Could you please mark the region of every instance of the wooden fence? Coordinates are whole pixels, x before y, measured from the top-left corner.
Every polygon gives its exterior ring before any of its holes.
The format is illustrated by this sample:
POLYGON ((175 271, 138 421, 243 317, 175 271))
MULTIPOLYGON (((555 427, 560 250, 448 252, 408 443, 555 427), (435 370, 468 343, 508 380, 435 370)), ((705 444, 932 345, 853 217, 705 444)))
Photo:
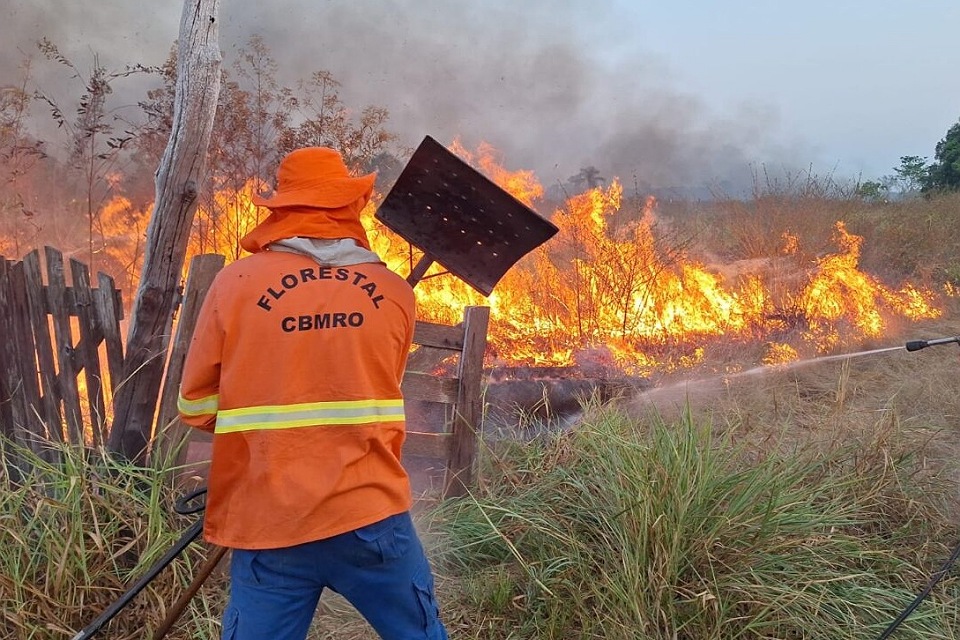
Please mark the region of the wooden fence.
POLYGON ((120 325, 123 309, 119 291, 110 276, 99 272, 96 287, 91 286, 89 267, 75 259, 69 259, 70 283, 66 280, 64 255, 53 248, 44 247, 42 265, 39 251, 33 251, 18 262, 0 257, 0 415, 0 428, 5 435, 46 457, 51 454, 47 443, 98 444, 104 443, 108 405, 121 374, 123 355, 120 325))
MULTIPOLYGON (((49 459, 55 450, 48 443, 67 443, 97 447, 105 443, 112 398, 122 372, 123 350, 120 329, 123 304, 111 277, 98 273, 98 286, 92 288, 88 266, 70 258, 71 283, 66 283, 63 254, 46 246, 42 268, 39 250, 30 253, 19 262, 0 258, 0 432, 49 459)), ((473 306, 466 311, 463 322, 455 326, 418 322, 413 342, 420 348, 410 358, 402 389, 409 401, 440 407, 441 425, 409 424, 405 456, 435 459, 443 468, 442 491, 444 495, 462 494, 472 482, 476 453, 477 426, 481 416, 481 380, 490 308, 473 306), (437 362, 452 355, 457 361, 442 374, 437 372, 437 362)), ((204 255, 193 258, 179 312, 158 407, 154 451, 167 458, 192 438, 203 442, 204 436, 184 426, 178 419, 176 400, 183 363, 199 308, 214 277, 224 264, 223 256, 204 255)))

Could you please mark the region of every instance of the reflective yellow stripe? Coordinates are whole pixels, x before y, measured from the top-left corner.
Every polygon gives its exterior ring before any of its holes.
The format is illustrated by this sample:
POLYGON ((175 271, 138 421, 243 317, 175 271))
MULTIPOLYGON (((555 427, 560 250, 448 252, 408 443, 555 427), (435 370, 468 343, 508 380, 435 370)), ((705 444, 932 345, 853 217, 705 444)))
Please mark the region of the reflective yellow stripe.
POLYGON ((189 416, 195 416, 213 414, 217 413, 219 405, 219 396, 215 394, 194 400, 188 399, 178 394, 178 410, 183 414, 189 416))
POLYGON ((403 399, 371 400, 307 403, 289 405, 261 406, 222 410, 217 413, 215 433, 228 433, 258 430, 270 430, 312 426, 366 424, 381 422, 396 422, 405 420, 403 399))

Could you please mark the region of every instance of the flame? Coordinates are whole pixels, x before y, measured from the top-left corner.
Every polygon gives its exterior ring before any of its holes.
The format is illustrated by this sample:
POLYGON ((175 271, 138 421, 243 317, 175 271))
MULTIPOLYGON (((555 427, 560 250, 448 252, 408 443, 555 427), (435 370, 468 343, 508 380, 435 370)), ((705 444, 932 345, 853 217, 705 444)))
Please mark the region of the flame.
MULTIPOLYGON (((697 366, 724 344, 755 345, 761 362, 774 365, 798 358, 802 352, 823 353, 884 334, 892 319, 920 320, 941 315, 934 292, 908 284, 894 290, 858 268, 863 239, 848 232, 842 221, 835 224, 833 239, 836 250, 808 265, 800 250, 802 239, 789 232, 782 235, 781 267, 729 277, 723 269, 704 264, 665 242, 658 232, 657 199, 650 197, 625 209, 622 183, 615 178, 609 184, 574 195, 548 216, 559 230, 555 237, 520 260, 502 279, 488 299, 434 264, 415 287, 419 319, 448 324, 458 324, 467 305, 488 305, 491 309, 488 355, 493 363, 515 366, 592 366, 642 374, 652 371, 697 366)), ((198 210, 188 247, 186 265, 195 254, 220 253, 230 262, 244 255, 238 241, 268 213, 250 202, 261 183, 251 179, 240 190, 220 189, 198 210)), ((128 200, 117 197, 101 213, 109 254, 133 280, 140 270, 148 212, 135 211, 128 200)), ((543 199, 544 191, 533 172, 506 170, 493 146, 482 144, 472 153, 456 140, 451 150, 532 209, 543 199)), ((377 197, 360 214, 374 250, 395 271, 406 276, 423 254, 375 219, 377 197)))
MULTIPOLYGON (((468 304, 487 304, 491 307, 490 352, 496 361, 505 365, 564 366, 577 364, 580 354, 602 348, 622 371, 646 373, 655 368, 691 367, 704 361, 709 347, 719 341, 769 342, 762 362, 779 363, 798 358, 800 351, 824 352, 882 334, 892 316, 915 320, 939 316, 932 292, 909 285, 896 292, 858 269, 862 238, 851 234, 838 221, 834 238, 838 251, 821 258, 812 267, 797 263, 793 269, 801 273, 798 290, 774 296, 786 284, 768 281, 769 275, 754 273, 733 280, 660 242, 655 234, 657 201, 648 197, 638 212, 623 211, 623 186, 615 179, 608 186, 595 188, 569 198, 550 218, 559 230, 554 238, 525 257, 505 275, 488 301, 453 277, 439 277, 440 268, 431 269, 416 289, 421 318, 455 324, 468 304), (793 335, 794 345, 777 338, 793 335)), ((473 155, 456 142, 451 149, 517 198, 533 204, 542 196, 542 188, 534 188, 532 172, 511 172, 498 165, 493 149, 485 144, 473 155)), ((374 223, 372 206, 364 218, 377 249, 397 271, 408 274, 419 253, 374 223)), ((789 233, 783 235, 783 253, 800 261, 800 239, 789 233)))
POLYGON ((476 153, 472 153, 464 147, 459 139, 455 139, 450 147, 451 152, 478 169, 488 178, 527 206, 531 206, 544 196, 544 190, 532 171, 522 170, 512 172, 503 168, 498 152, 489 143, 481 142, 476 153))
POLYGON ((789 344, 773 342, 766 345, 765 352, 761 360, 762 364, 770 366, 771 365, 784 364, 798 359, 799 355, 796 349, 789 344))
POLYGON ((98 221, 102 245, 99 252, 107 264, 98 269, 109 273, 115 278, 117 286, 124 290, 134 291, 141 273, 146 231, 149 218, 148 213, 135 207, 129 199, 122 195, 115 195, 99 211, 98 221))
POLYGON ((942 311, 933 305, 932 295, 908 285, 898 291, 893 291, 871 276, 860 271, 858 267, 862 238, 849 233, 842 222, 836 222, 834 240, 841 249, 839 253, 821 258, 811 279, 799 295, 797 302, 808 322, 808 340, 815 343, 821 352, 828 351, 843 342, 837 328, 842 324, 850 324, 858 336, 873 337, 881 335, 888 325, 883 313, 886 309, 911 320, 938 317, 942 311))
POLYGON ((267 210, 255 206, 252 202, 252 198, 261 191, 261 182, 257 179, 251 179, 246 181, 240 189, 236 190, 225 188, 215 190, 212 199, 198 208, 188 246, 186 265, 192 257, 206 253, 217 253, 225 256, 228 263, 234 261, 246 254, 240 246, 240 239, 254 228, 268 214, 267 210))

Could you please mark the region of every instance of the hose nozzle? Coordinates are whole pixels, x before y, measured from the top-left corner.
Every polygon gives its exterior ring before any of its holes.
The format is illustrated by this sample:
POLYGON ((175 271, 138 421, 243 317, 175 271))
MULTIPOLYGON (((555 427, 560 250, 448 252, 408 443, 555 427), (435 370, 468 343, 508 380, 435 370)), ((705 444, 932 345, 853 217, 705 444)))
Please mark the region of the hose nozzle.
POLYGON ((956 343, 960 344, 960 336, 956 336, 952 337, 942 338, 927 340, 915 340, 906 342, 905 347, 907 351, 912 352, 931 346, 943 345, 944 344, 956 343))

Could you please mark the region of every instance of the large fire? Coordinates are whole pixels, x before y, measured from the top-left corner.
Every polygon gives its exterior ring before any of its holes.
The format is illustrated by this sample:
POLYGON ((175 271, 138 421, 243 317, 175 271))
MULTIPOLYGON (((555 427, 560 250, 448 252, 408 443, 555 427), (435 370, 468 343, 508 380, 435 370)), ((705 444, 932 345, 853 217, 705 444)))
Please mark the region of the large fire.
MULTIPOLYGON (((834 231, 835 251, 811 264, 802 264, 797 248, 802 239, 785 234, 776 269, 766 264, 731 278, 667 245, 657 234, 657 201, 649 196, 638 211, 623 212, 623 187, 618 180, 573 196, 548 216, 559 230, 555 237, 517 262, 487 299, 435 264, 416 286, 419 318, 453 325, 461 320, 465 305, 490 305, 489 357, 498 364, 516 366, 571 366, 590 358, 631 374, 696 365, 721 346, 753 344, 766 364, 794 360, 802 353, 826 353, 882 335, 891 319, 914 320, 937 317, 941 312, 933 292, 910 286, 894 291, 858 268, 862 238, 851 234, 838 221, 834 231)), ((240 257, 239 240, 264 214, 249 202, 258 185, 252 181, 238 192, 217 192, 212 203, 199 211, 188 257, 214 251, 232 260, 240 257)), ((544 197, 544 190, 531 171, 506 171, 493 148, 484 144, 473 154, 456 142, 451 150, 526 205, 533 206, 544 197)), ((396 271, 406 277, 420 253, 373 218, 378 197, 362 213, 374 250, 396 271)), ((130 218, 121 200, 108 206, 107 217, 130 218)))

